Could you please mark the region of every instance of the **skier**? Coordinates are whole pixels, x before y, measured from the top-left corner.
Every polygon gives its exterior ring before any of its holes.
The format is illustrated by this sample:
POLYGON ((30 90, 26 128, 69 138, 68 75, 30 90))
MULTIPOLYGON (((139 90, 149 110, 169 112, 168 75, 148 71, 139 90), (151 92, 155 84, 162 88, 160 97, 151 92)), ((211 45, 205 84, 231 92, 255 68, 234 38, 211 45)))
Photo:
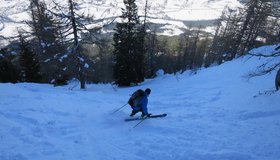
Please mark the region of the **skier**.
POLYGON ((145 116, 149 117, 151 114, 148 113, 148 109, 147 107, 148 101, 148 97, 151 92, 151 89, 147 88, 145 91, 145 92, 142 90, 138 90, 132 94, 132 96, 129 101, 129 103, 132 109, 132 111, 130 115, 131 117, 135 115, 137 113, 141 111, 142 113, 141 117, 145 117, 145 116))

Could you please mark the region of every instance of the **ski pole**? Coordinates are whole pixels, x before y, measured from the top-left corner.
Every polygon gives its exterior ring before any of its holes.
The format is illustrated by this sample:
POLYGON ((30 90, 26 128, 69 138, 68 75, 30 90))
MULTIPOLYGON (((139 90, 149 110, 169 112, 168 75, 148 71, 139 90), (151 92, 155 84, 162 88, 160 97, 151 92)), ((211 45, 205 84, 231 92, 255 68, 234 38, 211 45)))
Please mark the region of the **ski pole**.
POLYGON ((135 128, 136 127, 146 119, 147 119, 147 116, 144 118, 138 123, 132 128, 135 128))
POLYGON ((112 114, 116 113, 117 112, 128 104, 127 102, 126 104, 119 108, 115 110, 112 114))

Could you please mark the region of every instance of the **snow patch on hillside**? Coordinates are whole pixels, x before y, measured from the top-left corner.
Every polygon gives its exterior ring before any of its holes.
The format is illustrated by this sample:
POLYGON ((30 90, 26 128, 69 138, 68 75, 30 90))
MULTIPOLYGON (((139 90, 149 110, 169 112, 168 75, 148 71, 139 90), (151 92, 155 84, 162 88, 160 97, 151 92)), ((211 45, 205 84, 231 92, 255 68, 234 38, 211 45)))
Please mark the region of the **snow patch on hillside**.
MULTIPOLYGON (((167 35, 177 35, 182 33, 182 28, 187 28, 187 26, 182 22, 187 21, 212 20, 216 19, 220 17, 221 13, 225 6, 235 8, 242 5, 236 0, 211 0, 213 1, 205 0, 187 0, 189 1, 181 0, 154 0, 148 2, 148 22, 165 24, 165 23, 169 24, 162 29, 170 30, 172 31, 162 32, 167 35)), ((30 20, 29 1, 23 0, 0 0, 0 35, 7 37, 16 36, 18 35, 18 30, 24 29, 29 31, 29 27, 26 23, 26 21, 30 20)), ((121 8, 124 8, 123 0, 111 1, 113 0, 101 0, 97 1, 89 0, 79 0, 75 2, 79 3, 79 13, 81 14, 92 15, 94 20, 104 20, 94 25, 101 25, 107 24, 112 21, 117 17, 121 15, 121 8)), ((136 0, 136 4, 138 5, 139 15, 143 16, 145 9, 145 0, 136 0)), ((46 4, 54 8, 55 4, 50 0, 45 0, 46 4)), ((68 9, 67 1, 60 1, 61 5, 65 7, 65 10, 68 9)), ((1 43, 8 43, 6 40, 1 43)))

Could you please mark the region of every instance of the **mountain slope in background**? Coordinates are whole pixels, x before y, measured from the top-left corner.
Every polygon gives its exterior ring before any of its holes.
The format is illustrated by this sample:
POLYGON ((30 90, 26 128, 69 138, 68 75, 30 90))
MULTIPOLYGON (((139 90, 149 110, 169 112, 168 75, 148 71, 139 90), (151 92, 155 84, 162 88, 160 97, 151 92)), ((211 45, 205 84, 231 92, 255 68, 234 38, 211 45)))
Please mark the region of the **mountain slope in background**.
MULTIPOLYGON (((85 90, 80 90, 78 84, 74 83, 63 87, 53 87, 47 84, 20 83, 16 84, 0 84, 0 160, 7 160, 13 159, 22 160, 58 160, 62 159, 73 160, 84 160, 95 159, 110 160, 114 159, 131 160, 148 160, 152 159, 171 160, 203 160, 207 159, 216 160, 278 160, 280 156, 280 117, 279 100, 280 92, 274 92, 274 82, 275 72, 248 80, 242 77, 257 66, 270 59, 264 58, 257 58, 245 56, 215 67, 200 70, 196 74, 188 72, 176 76, 159 74, 156 79, 148 80, 138 86, 126 88, 117 88, 108 84, 91 85, 85 90), (146 120, 135 128, 132 127, 138 122, 124 122, 132 110, 127 106, 113 115, 112 112, 126 103, 131 93, 140 88, 151 88, 152 92, 149 98, 149 113, 168 113, 167 117, 160 119, 150 119, 146 120)), ((256 53, 271 53, 276 46, 266 46, 250 51, 256 53)))
MULTIPOLYGON (((170 35, 178 34, 182 33, 182 28, 187 28, 189 24, 193 23, 193 26, 204 25, 209 26, 213 25, 213 20, 219 17, 225 6, 228 6, 234 8, 241 5, 237 0, 148 0, 148 22, 160 24, 161 26, 158 32, 161 32, 161 34, 170 35)), ((28 27, 24 21, 30 20, 29 11, 29 1, 25 0, 0 0, 0 35, 7 37, 18 35, 18 31, 22 28, 28 30, 28 27)), ((79 12, 92 15, 94 20, 98 23, 94 25, 100 25, 107 24, 115 20, 117 16, 121 15, 121 9, 123 6, 123 0, 118 0, 114 1, 110 0, 75 0, 79 6, 79 12)), ((136 0, 139 11, 139 15, 144 15, 145 0, 136 0)), ((46 4, 53 6, 52 0, 45 0, 46 4)), ((67 10, 67 1, 61 1, 61 3, 67 10)), ((104 31, 108 33, 108 30, 104 31)))

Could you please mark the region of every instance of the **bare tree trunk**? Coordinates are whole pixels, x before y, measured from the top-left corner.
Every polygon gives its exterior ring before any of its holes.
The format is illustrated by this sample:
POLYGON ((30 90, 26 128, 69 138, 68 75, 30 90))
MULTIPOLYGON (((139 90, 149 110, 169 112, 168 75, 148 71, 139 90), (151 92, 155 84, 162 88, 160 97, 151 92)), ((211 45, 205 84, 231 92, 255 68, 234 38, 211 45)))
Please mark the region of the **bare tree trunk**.
POLYGON ((78 38, 78 33, 76 21, 75 16, 73 5, 73 4, 72 0, 69 0, 69 7, 71 16, 71 20, 73 32, 74 38, 74 48, 73 53, 77 55, 78 67, 78 72, 80 84, 80 88, 83 89, 85 89, 85 79, 83 71, 83 66, 82 57, 80 51, 79 43, 78 38))
POLYGON ((191 61, 190 70, 191 70, 195 67, 195 63, 197 48, 197 44, 199 40, 199 35, 201 31, 201 26, 200 26, 197 32, 193 45, 191 51, 191 61))
POLYGON ((258 0, 251 0, 251 2, 248 2, 253 4, 250 4, 248 10, 245 21, 244 22, 244 23, 240 32, 238 35, 237 39, 234 46, 233 46, 234 48, 231 54, 231 58, 234 58, 237 53, 239 47, 242 41, 242 37, 243 37, 246 30, 248 29, 249 23, 251 19, 251 18, 254 14, 254 10, 258 3, 258 0))

